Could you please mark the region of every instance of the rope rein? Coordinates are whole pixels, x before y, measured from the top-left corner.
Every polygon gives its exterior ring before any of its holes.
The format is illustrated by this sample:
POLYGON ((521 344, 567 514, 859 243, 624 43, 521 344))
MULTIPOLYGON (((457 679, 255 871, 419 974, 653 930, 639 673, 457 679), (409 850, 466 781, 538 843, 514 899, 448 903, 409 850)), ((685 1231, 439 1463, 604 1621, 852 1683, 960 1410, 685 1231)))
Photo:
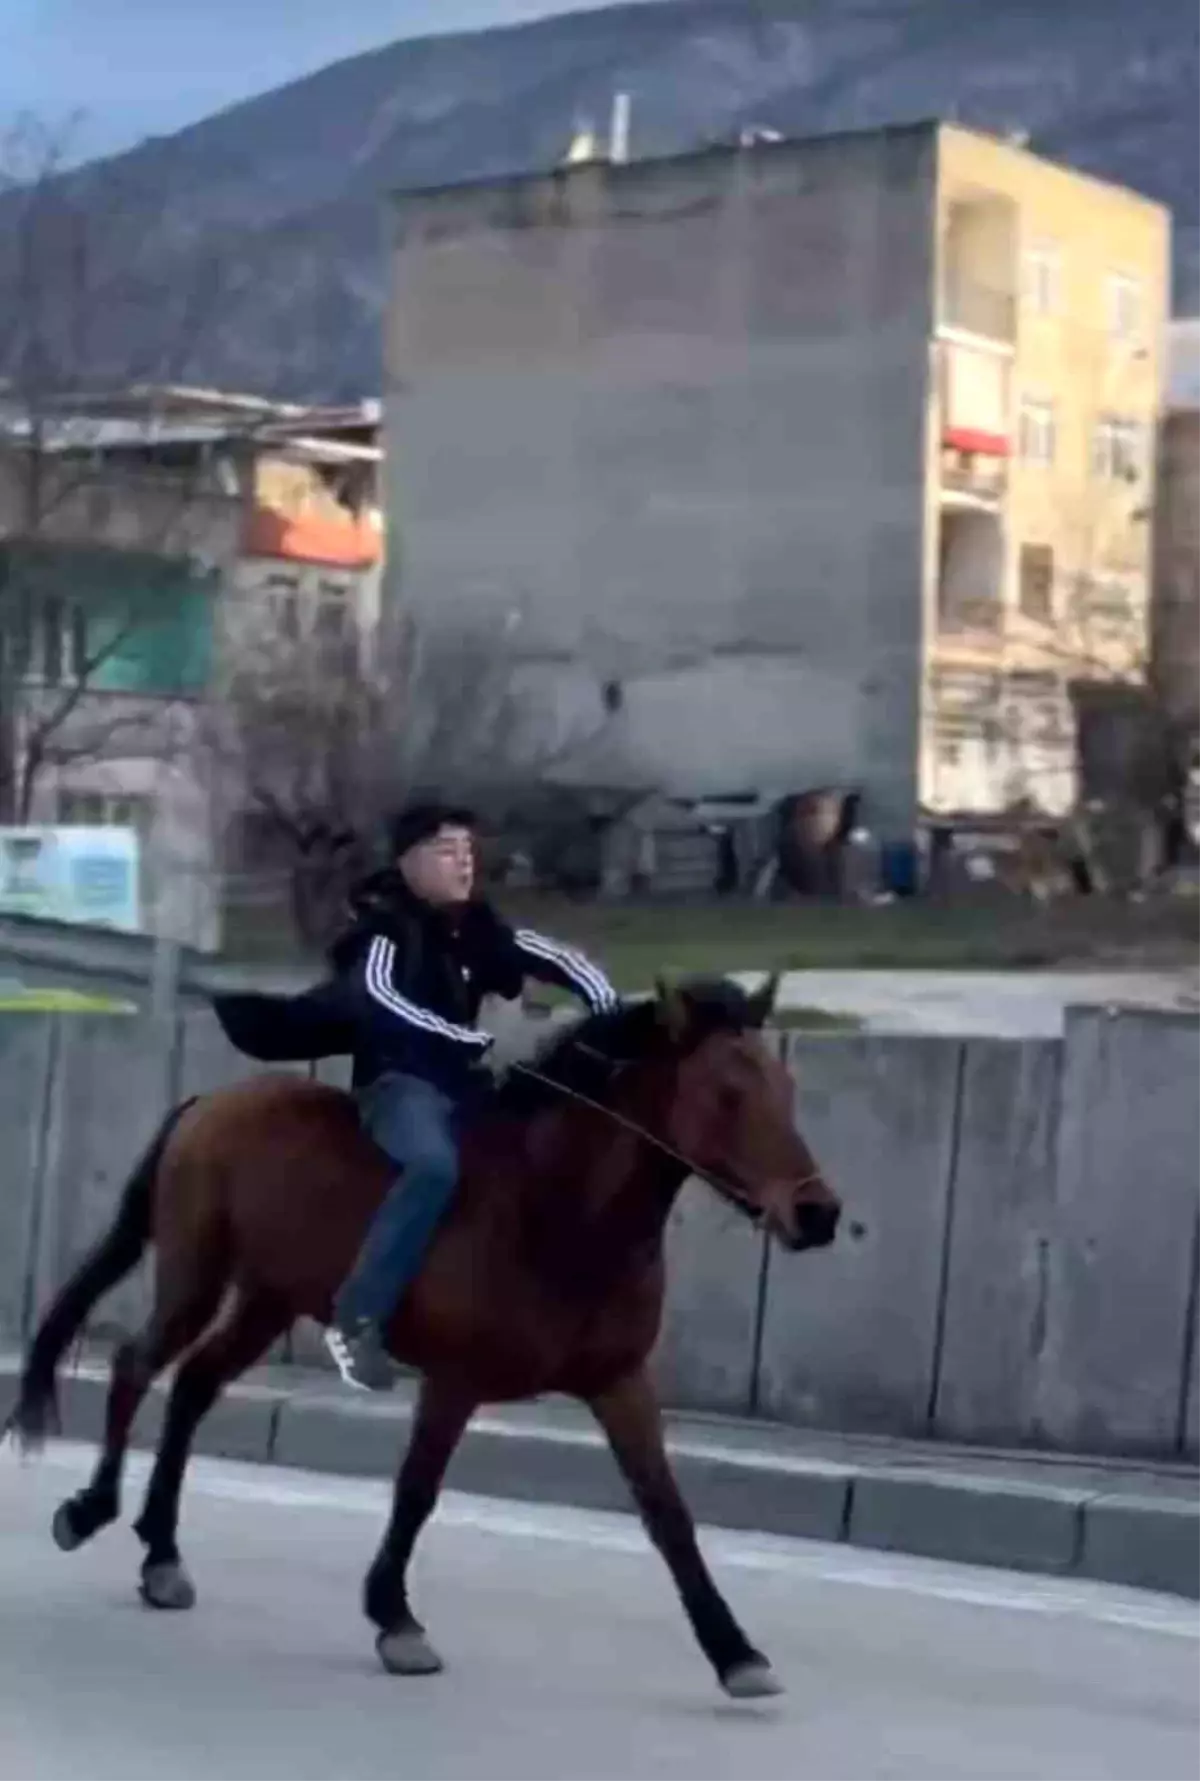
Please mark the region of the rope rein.
MULTIPOLYGON (((705 1181, 726 1200, 757 1222, 764 1214, 738 1190, 711 1172, 703 1169, 654 1133, 610 1107, 524 1063, 514 1063, 510 1069, 600 1114, 658 1150, 685 1169, 687 1173, 705 1181)), ((626 1065, 609 1059, 593 1048, 581 1045, 579 1049, 608 1065, 616 1072, 626 1065)), ((813 1172, 795 1184, 798 1192, 821 1178, 817 1172, 813 1172)))

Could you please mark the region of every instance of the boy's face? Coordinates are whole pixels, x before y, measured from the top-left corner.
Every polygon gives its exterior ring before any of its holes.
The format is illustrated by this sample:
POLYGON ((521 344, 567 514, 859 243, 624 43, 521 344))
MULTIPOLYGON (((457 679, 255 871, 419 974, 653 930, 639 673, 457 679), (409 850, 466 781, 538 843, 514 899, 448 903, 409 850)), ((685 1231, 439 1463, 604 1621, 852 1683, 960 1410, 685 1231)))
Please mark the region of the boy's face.
POLYGON ((446 824, 434 835, 406 851, 397 864, 413 895, 435 907, 447 907, 466 902, 470 898, 475 876, 474 839, 469 829, 446 824))

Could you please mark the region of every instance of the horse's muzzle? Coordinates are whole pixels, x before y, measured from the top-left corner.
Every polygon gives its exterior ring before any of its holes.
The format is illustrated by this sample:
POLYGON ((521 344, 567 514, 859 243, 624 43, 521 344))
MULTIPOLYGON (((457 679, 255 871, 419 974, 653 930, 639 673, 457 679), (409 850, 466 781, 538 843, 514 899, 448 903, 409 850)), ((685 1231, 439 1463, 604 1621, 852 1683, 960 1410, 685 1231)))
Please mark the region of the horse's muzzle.
POLYGON ((785 1247, 795 1252, 827 1247, 835 1240, 841 1217, 841 1205, 831 1201, 803 1201, 795 1207, 790 1230, 781 1234, 785 1247))

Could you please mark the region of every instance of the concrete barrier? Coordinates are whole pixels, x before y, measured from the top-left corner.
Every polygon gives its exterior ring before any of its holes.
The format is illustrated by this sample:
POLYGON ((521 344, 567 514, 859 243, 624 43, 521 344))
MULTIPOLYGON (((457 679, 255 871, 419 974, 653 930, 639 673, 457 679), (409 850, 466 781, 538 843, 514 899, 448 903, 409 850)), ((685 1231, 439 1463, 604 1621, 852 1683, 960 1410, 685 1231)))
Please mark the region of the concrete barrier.
POLYGON ((655 1357, 656 1374, 664 1401, 683 1407, 749 1415, 754 1403, 756 1346, 765 1263, 764 1238, 702 1183, 689 1181, 675 1208, 668 1228, 666 1300, 662 1330, 655 1357))
POLYGON ((1018 1445, 1036 1438, 1041 1376, 1045 1358, 1052 1252, 1072 1239, 1059 1218, 1056 1200, 1056 1154, 1062 1045, 1055 1041, 977 1040, 966 1044, 949 1209, 945 1303, 933 1416, 934 1431, 950 1439, 1018 1445))
MULTIPOLYGON (((158 1030, 152 1024, 98 1016, 59 1018, 59 1041, 47 1159, 43 1180, 43 1210, 34 1273, 38 1301, 42 1305, 111 1222, 130 1173, 176 1098, 176 1029, 158 1030)), ((140 1269, 101 1305, 89 1330, 101 1337, 139 1326, 146 1314, 148 1269, 140 1269)))
POLYGON ((180 1099, 211 1093, 245 1078, 256 1067, 236 1051, 226 1038, 215 1016, 210 1009, 195 1009, 180 1016, 179 1062, 178 1085, 180 1099))
POLYGON ((826 1177, 845 1202, 847 1217, 863 1221, 867 1235, 859 1242, 843 1240, 827 1253, 790 1258, 773 1247, 768 1264, 757 1394, 758 1408, 786 1420, 882 1432, 921 1433, 927 1428, 934 1385, 943 1277, 943 1251, 963 1051, 959 1042, 919 1038, 791 1038, 785 1055, 796 1082, 796 1119, 826 1177))
POLYGON ((328 1085, 349 1091, 351 1080, 351 1071, 350 1060, 336 1057, 318 1061, 311 1072, 317 1080, 328 1085))
POLYGON ((1184 1438, 1186 1371, 1194 1338, 1198 1158, 1200 1154, 1200 1024, 1185 1016, 1071 1010, 1066 1027, 1057 1154, 1057 1206, 1063 1239, 1050 1249, 1045 1352, 1037 1409, 1038 1428, 1056 1445, 1090 1451, 1165 1453, 1179 1448, 1184 1438))
POLYGON ((258 1074, 285 1072, 307 1074, 307 1065, 283 1064, 259 1065, 247 1059, 235 1049, 226 1037, 210 1008, 195 1008, 182 1013, 179 1022, 179 1048, 178 1091, 180 1099, 210 1093, 258 1074))
MULTIPOLYGON (((256 1074, 281 1071, 304 1073, 306 1065, 259 1065, 247 1059, 230 1044, 210 1007, 185 1009, 179 1018, 177 1093, 180 1100, 218 1091, 256 1074)), ((314 1332, 305 1325, 281 1338, 270 1350, 271 1358, 281 1360, 297 1359, 309 1365, 324 1365, 328 1357, 314 1332)))
MULTIPOLYGON (((823 1168, 867 1233, 816 1256, 791 1258, 771 1247, 697 1182, 687 1187, 669 1226, 667 1303, 656 1365, 666 1401, 700 1410, 751 1413, 843 1430, 1164 1456, 1196 1451, 1197 1300, 1200 1025, 1181 1016, 1081 1013, 1070 1017, 1066 1041, 1006 1042, 874 1037, 788 1037, 784 1053, 796 1080, 797 1118, 823 1168)), ((7 1164, 0 1192, 0 1334, 14 1339, 112 1217, 129 1172, 169 1104, 247 1073, 207 1011, 189 1011, 166 1032, 145 1021, 23 1015, 0 1020, 0 1125, 7 1164)), ((140 1322, 146 1301, 140 1277, 102 1304, 89 1334, 102 1337, 140 1322)), ((310 1362, 324 1357, 311 1328, 302 1325, 279 1353, 310 1362)), ((344 1083, 346 1066, 335 1060, 314 1073, 344 1083)))
POLYGON ((57 1029, 52 1019, 35 1016, 0 1016, 0 1138, 4 1159, 0 1179, 0 1338, 11 1341, 24 1335, 34 1292, 34 1260, 40 1241, 39 1226, 44 1203, 43 1176, 49 1128, 57 1029))

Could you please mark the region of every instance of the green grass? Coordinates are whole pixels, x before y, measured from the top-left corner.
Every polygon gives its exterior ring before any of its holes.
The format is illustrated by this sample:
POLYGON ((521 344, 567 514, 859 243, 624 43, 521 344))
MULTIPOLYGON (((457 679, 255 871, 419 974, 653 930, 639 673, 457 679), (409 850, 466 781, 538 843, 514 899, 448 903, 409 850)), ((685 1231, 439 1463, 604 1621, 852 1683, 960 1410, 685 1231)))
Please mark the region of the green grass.
POLYGON ((134 1005, 107 996, 54 988, 27 988, 5 985, 0 987, 0 1013, 77 1013, 131 1014, 136 1012, 134 1005))
MULTIPOLYGON (((1041 906, 1014 898, 997 897, 951 904, 917 901, 872 907, 788 903, 626 904, 576 902, 558 897, 499 897, 509 917, 576 944, 593 954, 623 991, 647 990, 658 976, 718 975, 737 970, 864 969, 971 970, 1195 965, 1199 956, 1195 899, 1152 899, 1142 904, 1081 898, 1041 906)), ((249 964, 296 960, 298 952, 277 915, 273 922, 240 923, 229 933, 226 958, 249 964)))
POLYGON ((1198 958, 1195 904, 1118 905, 1083 899, 1046 908, 1018 901, 950 905, 913 901, 875 907, 795 904, 751 905, 738 903, 675 907, 591 904, 525 899, 510 904, 509 914, 593 952, 623 991, 649 987, 657 976, 678 977, 735 971, 824 969, 1032 969, 1063 965, 1189 964, 1198 958))
POLYGON ((786 1031, 837 1032, 852 1032, 862 1030, 864 1023, 858 1016, 812 1007, 799 1006, 774 1010, 769 1024, 773 1029, 786 1031))

